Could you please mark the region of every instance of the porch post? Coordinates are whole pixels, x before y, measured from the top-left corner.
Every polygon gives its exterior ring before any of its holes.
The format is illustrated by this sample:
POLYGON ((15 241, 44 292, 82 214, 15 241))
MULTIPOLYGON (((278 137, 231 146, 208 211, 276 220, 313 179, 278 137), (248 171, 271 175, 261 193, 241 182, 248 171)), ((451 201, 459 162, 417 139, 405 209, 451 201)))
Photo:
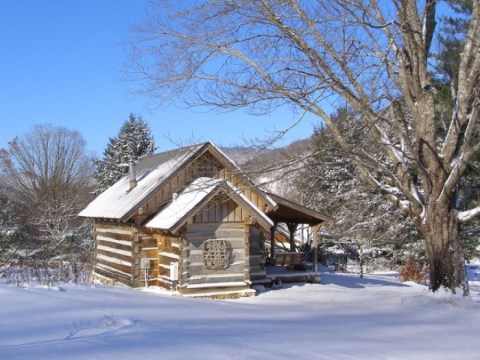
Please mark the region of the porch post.
POLYGON ((274 256, 274 251, 275 251, 274 247, 275 237, 275 233, 277 225, 277 222, 274 222, 274 225, 271 227, 270 232, 271 230, 270 237, 270 256, 273 260, 274 256))
POLYGON ((316 273, 318 270, 318 233, 320 226, 321 225, 314 225, 313 227, 312 225, 313 239, 313 269, 316 273))
POLYGON ((287 226, 289 230, 290 250, 292 252, 296 251, 295 250, 295 233, 298 226, 298 223, 287 223, 287 226))

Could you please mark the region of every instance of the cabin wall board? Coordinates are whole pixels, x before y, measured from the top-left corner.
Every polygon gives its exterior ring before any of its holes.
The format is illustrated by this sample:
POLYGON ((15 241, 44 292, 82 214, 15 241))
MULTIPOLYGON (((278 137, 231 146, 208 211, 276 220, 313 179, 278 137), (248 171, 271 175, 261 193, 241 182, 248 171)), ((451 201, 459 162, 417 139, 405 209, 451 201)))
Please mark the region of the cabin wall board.
MULTIPOLYGON (((199 263, 188 263, 188 269, 190 276, 188 280, 190 281, 195 276, 191 274, 197 274, 206 278, 210 276, 211 277, 217 276, 220 272, 217 270, 211 270, 205 269, 203 262, 199 263)), ((242 276, 242 282, 244 279, 245 264, 242 262, 240 263, 235 263, 230 266, 228 270, 229 270, 228 274, 233 273, 242 276)))
POLYGON ((205 153, 183 169, 164 186, 142 207, 141 214, 139 212, 136 216, 137 221, 141 223, 154 214, 171 201, 173 193, 178 193, 194 180, 199 177, 217 177, 222 169, 222 165, 212 157, 212 155, 205 153))
POLYGON ((213 286, 224 283, 227 284, 237 283, 245 285, 245 281, 243 273, 238 274, 234 274, 226 276, 216 276, 212 275, 197 277, 199 278, 193 277, 189 280, 187 287, 192 289, 196 285, 201 285, 199 284, 208 285, 204 287, 213 286))
POLYGON ((252 185, 247 184, 244 179, 234 173, 223 173, 223 178, 230 181, 233 185, 243 192, 244 195, 262 211, 266 211, 268 205, 265 200, 265 199, 258 195, 257 191, 255 189, 252 185))
POLYGON ((232 222, 243 223, 249 216, 248 212, 227 196, 223 194, 216 196, 204 206, 202 210, 197 213, 194 217, 194 223, 211 223, 232 222))
POLYGON ((227 299, 231 299, 250 296, 255 296, 255 290, 251 289, 240 282, 237 286, 218 286, 208 285, 208 287, 186 288, 181 289, 181 294, 185 297, 208 298, 227 299))

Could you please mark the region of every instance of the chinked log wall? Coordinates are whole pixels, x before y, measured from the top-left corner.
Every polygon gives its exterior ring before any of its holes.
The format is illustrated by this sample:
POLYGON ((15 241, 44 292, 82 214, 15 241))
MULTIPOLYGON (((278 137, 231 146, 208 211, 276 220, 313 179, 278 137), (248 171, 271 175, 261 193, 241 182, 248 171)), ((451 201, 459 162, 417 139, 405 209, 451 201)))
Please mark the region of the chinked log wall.
MULTIPOLYGON (((156 238, 152 235, 143 233, 138 233, 138 247, 139 259, 148 259, 150 263, 150 267, 147 271, 148 275, 147 279, 149 285, 158 285, 158 266, 159 262, 158 255, 158 247, 156 238)), ((145 286, 145 277, 144 270, 141 269, 139 261, 138 262, 138 266, 136 266, 134 271, 135 275, 135 279, 134 286, 136 287, 145 286)))
POLYGON ((134 249, 133 245, 134 237, 133 227, 125 225, 118 225, 110 223, 98 223, 95 225, 96 247, 95 274, 98 280, 107 284, 112 284, 121 283, 130 286, 134 286, 133 281, 133 268, 134 260, 133 253, 134 249))
POLYGON ((250 229, 249 237, 250 255, 249 259, 250 263, 250 277, 252 281, 262 280, 266 278, 265 264, 264 245, 263 230, 254 226, 251 226, 250 229))
MULTIPOLYGON (((155 259, 152 259, 151 265, 153 268, 150 272, 151 282, 148 284, 159 286, 170 290, 174 284, 174 280, 172 278, 171 269, 170 267, 172 263, 177 263, 179 262, 182 246, 182 239, 177 236, 154 233, 153 238, 156 245, 156 250, 155 259)), ((154 255, 153 250, 151 255, 154 255)))
POLYGON ((178 290, 185 295, 204 296, 216 295, 249 289, 248 256, 248 248, 246 248, 245 233, 245 225, 242 223, 195 223, 189 225, 185 234, 187 242, 182 258, 182 271, 181 286, 178 290), (204 241, 214 239, 219 239, 228 241, 231 246, 231 257, 226 267, 218 269, 209 269, 205 266, 204 255, 204 241))

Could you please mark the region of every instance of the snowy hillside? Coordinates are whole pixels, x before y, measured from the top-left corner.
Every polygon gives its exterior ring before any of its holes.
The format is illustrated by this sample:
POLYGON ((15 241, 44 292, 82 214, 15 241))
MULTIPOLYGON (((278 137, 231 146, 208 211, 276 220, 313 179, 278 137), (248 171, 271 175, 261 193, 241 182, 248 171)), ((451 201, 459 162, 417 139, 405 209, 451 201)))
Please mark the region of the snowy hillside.
POLYGON ((311 152, 312 137, 295 141, 288 145, 284 146, 263 148, 262 146, 244 147, 232 147, 222 148, 240 167, 255 183, 266 190, 288 198, 292 198, 292 187, 293 179, 298 170, 303 168, 305 159, 311 152))
POLYGON ((394 274, 369 275, 362 279, 355 275, 323 274, 322 284, 295 285, 261 293, 257 297, 228 301, 220 301, 182 298, 148 291, 92 286, 76 286, 70 285, 54 288, 18 288, 5 285, 0 285, 0 359, 478 359, 479 350, 478 339, 480 319, 480 266, 471 265, 468 274, 477 279, 470 283, 477 296, 464 298, 441 292, 432 295, 426 287, 411 283, 400 283, 394 274))

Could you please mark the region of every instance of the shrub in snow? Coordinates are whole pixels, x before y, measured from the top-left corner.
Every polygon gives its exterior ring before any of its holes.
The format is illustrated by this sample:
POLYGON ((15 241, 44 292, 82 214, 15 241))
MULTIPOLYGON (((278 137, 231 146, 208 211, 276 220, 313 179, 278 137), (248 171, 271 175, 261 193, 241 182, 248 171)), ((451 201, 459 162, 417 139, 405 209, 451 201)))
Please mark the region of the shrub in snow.
POLYGON ((424 264, 416 258, 410 258, 405 261, 404 265, 400 267, 400 271, 399 272, 401 281, 413 281, 419 283, 425 282, 426 278, 426 274, 424 270, 424 264))

